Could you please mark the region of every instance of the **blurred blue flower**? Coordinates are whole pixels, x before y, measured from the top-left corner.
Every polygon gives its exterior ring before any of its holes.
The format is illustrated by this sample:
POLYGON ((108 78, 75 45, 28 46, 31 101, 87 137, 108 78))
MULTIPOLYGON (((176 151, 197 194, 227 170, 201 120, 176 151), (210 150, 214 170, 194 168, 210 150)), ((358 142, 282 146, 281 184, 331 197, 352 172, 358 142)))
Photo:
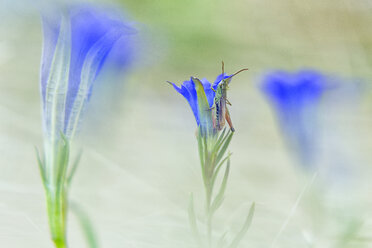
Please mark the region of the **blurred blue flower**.
POLYGON ((326 88, 327 77, 319 72, 312 70, 302 70, 292 73, 279 70, 268 73, 264 76, 261 88, 271 104, 273 105, 280 123, 280 126, 291 148, 296 151, 301 162, 304 166, 309 167, 313 166, 316 158, 317 148, 317 137, 319 134, 317 130, 317 109, 323 93, 326 88))
POLYGON ((92 6, 62 6, 60 11, 45 12, 42 18, 44 39, 41 63, 41 90, 43 109, 44 141, 44 157, 38 156, 38 162, 43 182, 46 192, 48 216, 52 239, 57 247, 66 247, 66 221, 68 205, 68 188, 79 160, 79 154, 74 163, 70 163, 71 143, 80 123, 82 114, 90 97, 93 85, 97 78, 104 68, 110 69, 111 73, 119 72, 118 69, 124 68, 131 62, 133 55, 132 37, 136 32, 133 28, 126 24, 118 14, 111 11, 105 11, 92 6))
POLYGON ((175 90, 185 97, 189 104, 191 108, 195 118, 198 126, 203 130, 207 130, 209 134, 215 133, 213 124, 212 115, 211 109, 214 103, 215 91, 223 79, 230 77, 231 75, 219 74, 216 79, 212 85, 208 80, 204 78, 201 80, 191 77, 189 81, 184 81, 180 88, 174 83, 169 82, 173 85, 175 90))
POLYGON ((116 12, 99 9, 95 7, 86 5, 68 7, 62 12, 51 12, 44 14, 42 19, 44 40, 41 64, 41 88, 43 107, 44 127, 48 138, 58 139, 61 132, 68 138, 72 138, 76 131, 82 113, 91 93, 93 83, 101 71, 104 65, 119 68, 125 67, 132 61, 133 51, 128 43, 132 42, 131 36, 137 32, 129 25, 125 23, 120 15, 116 12))

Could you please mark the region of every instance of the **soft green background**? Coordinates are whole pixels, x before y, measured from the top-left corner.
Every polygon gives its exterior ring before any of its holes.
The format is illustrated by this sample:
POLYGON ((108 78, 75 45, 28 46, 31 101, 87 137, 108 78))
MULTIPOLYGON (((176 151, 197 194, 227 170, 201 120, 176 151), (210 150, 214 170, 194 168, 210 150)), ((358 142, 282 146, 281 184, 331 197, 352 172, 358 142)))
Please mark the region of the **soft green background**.
MULTIPOLYGON (((186 101, 164 82, 168 80, 179 83, 191 76, 205 77, 212 81, 221 70, 221 60, 225 60, 225 69, 230 73, 247 66, 250 70, 235 78, 228 94, 233 105, 230 109, 236 132, 230 149, 233 153, 231 173, 224 205, 216 217, 216 236, 227 230, 237 231, 252 201, 258 203, 254 221, 241 247, 281 247, 285 248, 316 247, 372 247, 371 175, 372 123, 368 86, 372 73, 372 0, 315 0, 311 1, 289 0, 213 0, 198 1, 124 0, 116 3, 135 21, 143 39, 139 60, 134 69, 123 78, 126 84, 115 103, 109 99, 108 93, 96 97, 86 117, 81 139, 84 143, 84 155, 71 190, 71 199, 84 207, 94 222, 102 247, 193 247, 186 211, 190 192, 195 192, 198 212, 202 213, 204 196, 198 161, 195 134, 195 122, 186 101), (315 68, 325 72, 347 78, 352 77, 364 79, 365 86, 352 96, 350 87, 341 95, 330 95, 325 98, 320 115, 322 126, 322 147, 321 168, 335 167, 335 171, 347 171, 327 176, 323 172, 303 196, 296 211, 292 211, 295 201, 311 177, 300 169, 285 146, 269 106, 257 88, 260 77, 265 70, 274 68, 295 69, 305 67, 315 68), (349 222, 356 219, 363 223, 350 244, 342 241, 344 229, 353 228, 349 222), (289 215, 293 215, 273 246, 271 244, 289 215)), ((0 44, 0 247, 53 247, 49 239, 43 192, 34 153, 34 145, 41 146, 42 138, 38 80, 41 40, 40 22, 35 12, 36 6, 23 1, 7 1, 0 5, 0 44)), ((75 219, 71 214, 69 238, 71 247, 85 247, 75 219)))

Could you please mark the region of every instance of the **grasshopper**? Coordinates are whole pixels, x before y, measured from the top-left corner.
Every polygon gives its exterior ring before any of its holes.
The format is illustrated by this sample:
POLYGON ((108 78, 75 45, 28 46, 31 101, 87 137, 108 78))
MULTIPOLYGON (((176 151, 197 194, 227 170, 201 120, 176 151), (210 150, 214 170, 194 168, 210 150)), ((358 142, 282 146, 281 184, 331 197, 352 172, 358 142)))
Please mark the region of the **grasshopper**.
MULTIPOLYGON (((232 132, 236 131, 235 130, 233 126, 227 106, 228 105, 226 104, 231 105, 227 98, 227 92, 229 84, 232 78, 233 77, 243 71, 248 70, 247 68, 243 69, 242 69, 228 77, 229 78, 222 79, 222 81, 218 86, 216 90, 212 89, 215 93, 215 96, 213 106, 210 108, 215 110, 214 113, 215 118, 213 118, 213 124, 215 128, 219 131, 222 130, 225 125, 225 119, 229 125, 232 132)), ((222 61, 222 76, 224 73, 224 64, 222 61)))

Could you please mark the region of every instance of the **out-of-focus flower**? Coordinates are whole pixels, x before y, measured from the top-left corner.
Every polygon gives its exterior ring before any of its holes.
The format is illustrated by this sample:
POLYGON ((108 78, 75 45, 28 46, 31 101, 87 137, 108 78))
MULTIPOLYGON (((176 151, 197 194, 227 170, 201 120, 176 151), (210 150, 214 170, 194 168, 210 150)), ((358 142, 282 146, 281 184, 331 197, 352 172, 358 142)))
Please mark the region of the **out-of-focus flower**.
POLYGON ((124 22, 117 12, 105 11, 92 6, 79 6, 65 7, 57 11, 45 13, 42 18, 44 39, 41 63, 41 90, 43 110, 44 142, 44 157, 39 159, 39 163, 41 174, 46 191, 49 222, 53 241, 58 248, 66 248, 66 222, 68 187, 76 167, 77 162, 71 164, 70 157, 70 145, 77 131, 83 112, 92 92, 93 85, 103 68, 120 68, 125 67, 130 63, 133 56, 133 52, 129 43, 133 41, 130 37, 137 32, 132 27, 124 22))
POLYGON ((68 138, 73 138, 80 120, 81 115, 88 100, 95 80, 104 65, 122 67, 128 65, 133 53, 129 48, 128 43, 130 36, 137 32, 128 25, 114 12, 106 12, 91 6, 77 6, 66 9, 63 13, 44 14, 43 19, 44 40, 41 67, 41 90, 43 103, 44 125, 48 139, 58 139, 61 131, 68 138))
POLYGON ((189 81, 184 81, 180 88, 175 83, 171 83, 176 91, 185 97, 189 104, 196 120, 197 124, 201 131, 203 135, 212 136, 216 134, 216 130, 214 126, 214 122, 212 114, 212 107, 214 103, 215 92, 219 84, 225 79, 231 76, 225 74, 221 74, 217 76, 217 77, 213 84, 213 85, 206 79, 199 80, 199 78, 191 77, 189 81))
POLYGON ((302 70, 292 73, 278 70, 269 73, 264 76, 261 88, 274 108, 280 123, 280 126, 291 148, 296 151, 302 164, 307 167, 311 167, 315 161, 317 149, 317 138, 318 134, 317 125, 317 109, 323 93, 326 88, 327 77, 319 72, 312 70, 302 70))

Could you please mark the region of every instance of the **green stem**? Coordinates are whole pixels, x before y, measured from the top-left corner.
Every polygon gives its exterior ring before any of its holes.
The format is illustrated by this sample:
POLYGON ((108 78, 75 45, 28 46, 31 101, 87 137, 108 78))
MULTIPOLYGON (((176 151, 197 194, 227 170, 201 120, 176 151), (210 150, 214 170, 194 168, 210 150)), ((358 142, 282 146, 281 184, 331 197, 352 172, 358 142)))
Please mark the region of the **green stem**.
POLYGON ((56 248, 67 248, 66 237, 66 220, 67 200, 66 193, 67 193, 65 189, 57 190, 51 189, 47 191, 47 207, 48 215, 51 237, 54 243, 56 248))
POLYGON ((198 145, 201 164, 202 170, 202 177, 205 189, 206 196, 205 205, 206 208, 205 213, 205 220, 206 240, 208 248, 212 248, 213 242, 212 236, 213 232, 212 222, 214 210, 212 208, 212 199, 214 188, 214 176, 216 172, 218 154, 218 149, 215 148, 219 144, 216 139, 209 140, 205 137, 199 136, 198 139, 198 145))
POLYGON ((212 247, 212 219, 211 204, 212 190, 209 183, 206 189, 206 228, 207 234, 208 246, 209 248, 212 247))
POLYGON ((212 198, 213 190, 213 186, 212 182, 214 166, 213 160, 211 154, 206 155, 205 172, 205 176, 204 181, 206 196, 206 223, 207 243, 207 247, 211 248, 212 246, 212 222, 213 214, 211 210, 212 198))

